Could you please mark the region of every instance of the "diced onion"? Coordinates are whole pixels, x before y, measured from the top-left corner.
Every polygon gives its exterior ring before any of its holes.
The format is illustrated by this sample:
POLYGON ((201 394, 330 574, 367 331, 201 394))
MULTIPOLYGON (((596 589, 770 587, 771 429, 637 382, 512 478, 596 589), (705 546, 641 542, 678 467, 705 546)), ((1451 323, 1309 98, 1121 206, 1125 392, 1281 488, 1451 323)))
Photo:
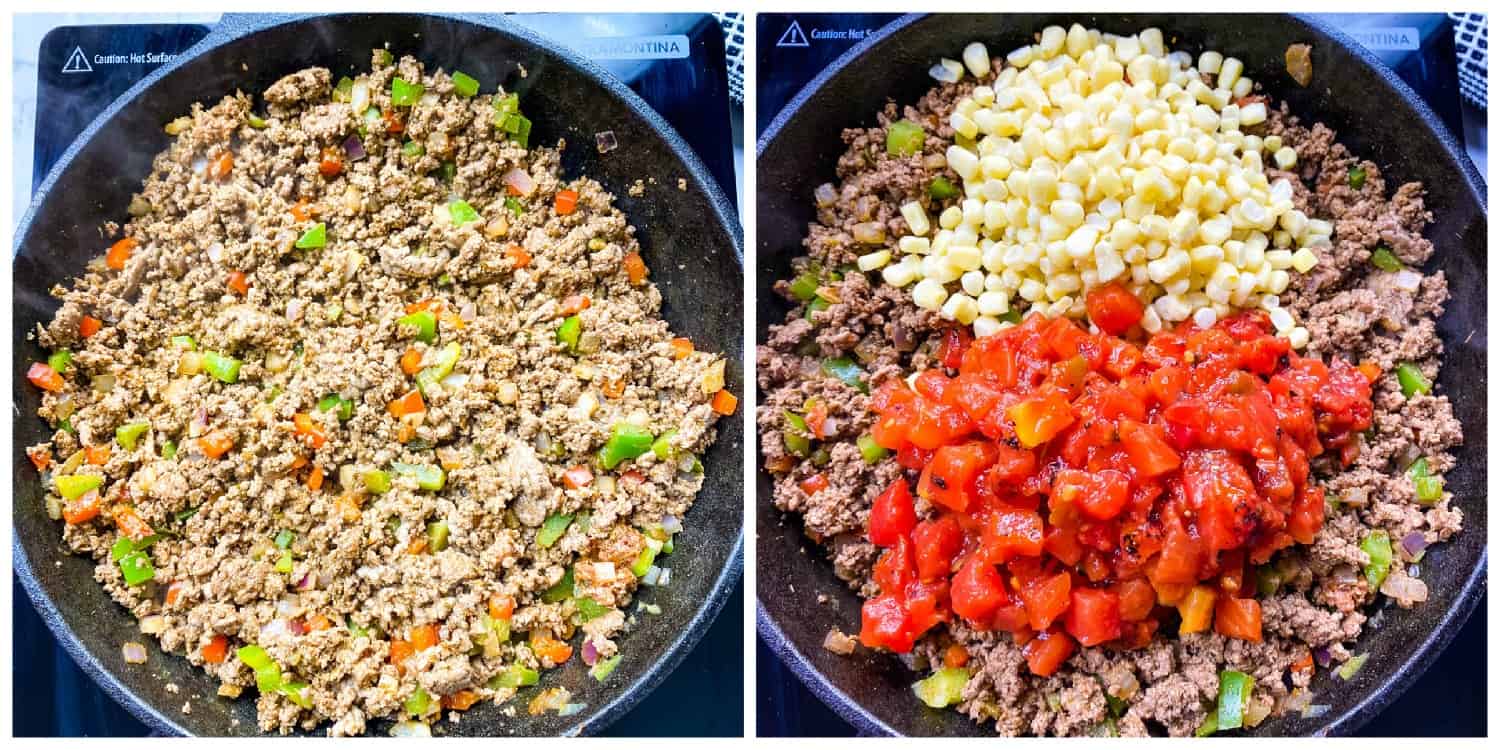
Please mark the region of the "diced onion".
POLYGON ((1417 292, 1420 288, 1422 277, 1421 275, 1409 269, 1403 269, 1395 274, 1394 283, 1397 288, 1410 292, 1417 292))
POLYGON ((814 192, 814 196, 817 206, 821 208, 826 208, 831 206, 837 201, 837 194, 834 187, 831 183, 823 183, 816 188, 814 192))
POLYGON ((284 619, 278 618, 267 623, 260 628, 259 633, 259 638, 262 642, 275 639, 280 636, 290 634, 290 629, 288 621, 284 619))
POLYGON ((598 652, 592 640, 586 638, 582 650, 582 658, 585 664, 592 667, 598 661, 598 652))
POLYGON ((390 731, 391 737, 431 737, 432 733, 429 725, 425 723, 416 721, 402 721, 395 724, 390 731))
POLYGON ((469 376, 463 373, 453 373, 443 378, 440 382, 445 389, 457 390, 462 389, 468 384, 469 376))
POLYGON ((216 263, 221 262, 223 257, 224 247, 221 242, 214 242, 206 248, 205 253, 210 260, 216 263))
POLYGON ((657 566, 653 565, 648 568, 646 573, 641 580, 642 584, 648 586, 655 586, 659 580, 663 570, 657 566))
POLYGON ((671 568, 661 568, 659 576, 655 585, 663 587, 669 585, 671 578, 671 568))
POLYGON ((107 393, 114 389, 117 382, 116 377, 112 374, 103 374, 93 378, 92 383, 93 389, 102 393, 107 393))
POLYGON ((142 643, 133 642, 125 642, 122 646, 122 654, 125 662, 131 664, 144 664, 147 660, 147 655, 146 648, 142 643))
POLYGON ((522 196, 529 196, 535 191, 536 185, 528 173, 518 168, 513 168, 502 176, 502 182, 508 187, 513 189, 522 196))
POLYGON ((351 161, 358 161, 366 157, 366 153, 363 143, 358 134, 352 134, 343 142, 343 147, 347 157, 351 161))
POLYGON ((614 131, 608 130, 596 133, 596 148, 599 154, 607 153, 614 150, 619 146, 614 131))
POLYGON ((286 303, 285 316, 289 321, 296 321, 300 319, 307 303, 305 299, 298 297, 294 297, 286 303))
POLYGON ((365 112, 370 107, 370 95, 369 84, 362 79, 357 81, 352 85, 350 103, 353 113, 358 117, 363 117, 365 112))
POLYGON ((669 534, 675 534, 683 531, 683 526, 680 520, 675 516, 671 515, 667 515, 662 518, 661 523, 662 529, 669 534))
POLYGON ((1389 575, 1381 585, 1380 592, 1401 602, 1422 602, 1428 599, 1428 588, 1424 582, 1419 579, 1404 575, 1389 575))
POLYGON ((1422 553, 1428 545, 1425 535, 1420 531, 1413 531, 1402 538, 1401 543, 1402 548, 1407 552, 1408 556, 1414 557, 1422 553))
POLYGON ((157 614, 153 614, 140 619, 139 624, 139 628, 142 633, 152 635, 159 634, 165 631, 166 627, 166 621, 164 616, 157 614))
POLYGON ((1301 714, 1303 718, 1317 718, 1326 714, 1331 710, 1331 706, 1327 704, 1314 704, 1306 707, 1301 714))

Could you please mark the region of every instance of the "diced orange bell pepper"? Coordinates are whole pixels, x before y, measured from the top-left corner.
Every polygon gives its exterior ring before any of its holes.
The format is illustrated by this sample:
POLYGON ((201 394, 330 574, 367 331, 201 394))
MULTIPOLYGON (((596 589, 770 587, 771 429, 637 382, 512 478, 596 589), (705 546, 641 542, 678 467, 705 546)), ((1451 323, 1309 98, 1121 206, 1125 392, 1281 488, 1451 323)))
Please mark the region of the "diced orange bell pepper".
POLYGON ((404 309, 407 314, 412 314, 422 311, 429 311, 435 314, 441 312, 444 306, 441 300, 430 298, 426 298, 416 302, 406 305, 404 309))
POLYGON ((504 253, 509 260, 511 260, 516 268, 525 268, 531 263, 532 255, 525 248, 518 244, 511 244, 505 248, 504 253))
POLYGON ((587 295, 570 295, 563 300, 558 310, 558 316, 564 317, 576 314, 591 307, 591 298, 587 295))
POLYGON ((1259 602, 1254 599, 1233 597, 1228 595, 1220 595, 1215 606, 1215 617, 1214 628, 1216 632, 1227 637, 1259 643, 1262 639, 1262 627, 1261 608, 1259 602))
POLYGON ((962 668, 968 663, 970 656, 965 647, 957 643, 953 643, 944 652, 943 658, 944 666, 950 668, 962 668))
POLYGON ((390 642, 389 651, 389 657, 390 663, 401 669, 403 662, 415 654, 416 651, 411 642, 403 639, 396 638, 392 638, 390 642))
POLYGON ((50 450, 45 447, 38 446, 28 448, 26 452, 28 458, 38 472, 44 471, 50 463, 52 458, 50 450))
POLYGON ((308 618, 306 625, 308 630, 312 632, 332 629, 332 621, 325 614, 319 613, 308 618))
POLYGON ((227 287, 232 291, 242 296, 247 295, 249 290, 249 286, 246 274, 241 271, 236 270, 231 272, 228 276, 227 281, 227 287))
POLYGON ((210 168, 210 175, 216 179, 222 180, 228 177, 232 172, 234 161, 232 153, 227 150, 215 159, 210 168))
POLYGON ((310 219, 312 214, 309 209, 309 198, 302 197, 291 207, 290 211, 296 221, 306 221, 310 219))
POLYGON ((81 337, 86 339, 99 332, 104 325, 100 319, 86 315, 81 318, 79 325, 79 332, 81 337))
POLYGON ((343 154, 337 147, 326 147, 320 152, 319 173, 326 177, 336 177, 344 171, 343 154))
POLYGON ((180 581, 174 581, 167 588, 164 599, 166 605, 171 606, 175 606, 180 600, 185 589, 185 584, 180 581))
POLYGON ((97 491, 90 491, 67 503, 63 510, 63 516, 66 523, 72 525, 82 524, 95 518, 99 515, 102 509, 102 499, 97 491))
POLYGON ((569 215, 575 212, 579 196, 577 192, 570 189, 560 191, 556 194, 554 202, 554 210, 559 215, 569 215))
POLYGON ((222 431, 215 431, 198 439, 197 443, 201 451, 210 458, 220 458, 234 447, 234 441, 231 435, 222 431))
POLYGON ((550 660, 555 665, 560 665, 565 662, 571 657, 573 650, 571 646, 564 642, 543 634, 535 633, 531 640, 531 649, 538 657, 550 660))
POLYGON ((293 419, 295 434, 312 449, 318 449, 327 441, 326 432, 322 426, 313 420, 308 413, 295 413, 293 419))
POLYGON ((388 406, 389 412, 395 417, 399 419, 408 415, 425 412, 425 405, 419 390, 413 389, 401 397, 391 402, 388 406))
POLYGON ((672 338, 670 343, 673 351, 673 358, 680 360, 686 358, 694 352, 695 348, 693 343, 690 339, 682 337, 672 338))
POLYGON ((408 348, 402 355, 400 359, 400 367, 405 375, 412 376, 418 373, 421 369, 422 354, 414 348, 408 348))
POLYGON ((85 459, 90 465, 103 465, 107 463, 111 452, 110 444, 107 443, 95 446, 84 447, 85 459))
POLYGON ((324 473, 320 467, 314 466, 310 472, 306 482, 306 487, 312 491, 318 491, 322 486, 324 479, 324 473))
POLYGON ((126 505, 117 505, 112 512, 112 517, 119 531, 132 540, 139 541, 151 536, 155 533, 153 529, 139 514, 134 507, 126 505))
POLYGON ((488 602, 488 610, 489 614, 493 619, 502 620, 508 620, 512 617, 515 607, 515 601, 513 597, 503 594, 497 593, 491 595, 488 602))
POLYGON ((601 393, 608 398, 619 398, 623 396, 625 391, 625 381, 622 379, 607 379, 600 385, 601 393))
POLYGON ((737 397, 726 389, 722 389, 714 395, 710 404, 713 411, 724 416, 732 415, 736 410, 738 401, 737 397))
POLYGON ((639 286, 644 281, 648 274, 648 269, 644 261, 638 252, 631 252, 624 257, 623 264, 630 284, 639 286))
POLYGON ((128 260, 139 243, 135 238, 127 237, 119 240, 111 245, 105 256, 107 267, 114 270, 123 270, 128 260))
POLYGON ((1015 424, 1017 437, 1023 447, 1033 448, 1053 438, 1074 422, 1074 417, 1066 398, 1056 393, 1043 396, 1032 396, 1012 406, 1006 412, 1015 424))
POLYGON ((211 637, 209 642, 202 647, 201 654, 206 663, 214 664, 218 664, 222 663, 226 660, 228 643, 227 637, 221 634, 216 634, 211 637))
POLYGON ((449 696, 443 696, 440 702, 443 707, 451 710, 462 711, 467 710, 479 701, 479 695, 471 690, 461 690, 449 696))
POLYGON ((420 652, 437 645, 439 641, 439 630, 437 624, 426 624, 413 627, 410 634, 411 645, 416 651, 420 652))
POLYGON ((64 389, 65 384, 60 374, 47 364, 38 362, 31 365, 27 373, 27 380, 37 387, 52 392, 59 392, 64 389))
POLYGON ((829 486, 827 478, 821 473, 816 473, 802 480, 798 484, 799 488, 808 496, 813 495, 829 486))

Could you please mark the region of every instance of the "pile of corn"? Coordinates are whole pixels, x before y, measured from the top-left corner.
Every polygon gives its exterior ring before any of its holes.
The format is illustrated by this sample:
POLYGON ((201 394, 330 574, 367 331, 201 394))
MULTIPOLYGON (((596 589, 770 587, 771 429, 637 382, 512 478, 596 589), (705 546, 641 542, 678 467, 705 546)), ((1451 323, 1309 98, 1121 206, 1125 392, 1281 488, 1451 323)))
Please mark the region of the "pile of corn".
MULTIPOLYGON (((1037 43, 1013 50, 999 75, 992 75, 991 58, 983 44, 969 44, 959 61, 945 60, 933 69, 934 78, 956 82, 966 71, 981 81, 950 115, 956 143, 946 150, 946 164, 963 179, 964 199, 932 219, 916 201, 901 207, 910 234, 898 238, 898 253, 875 252, 860 259, 863 271, 881 270, 887 284, 911 287, 916 304, 973 327, 981 337, 1003 329, 1015 311, 1084 317, 1087 291, 1118 280, 1148 305, 1141 326, 1151 332, 1185 319, 1206 326, 1240 308, 1259 307, 1275 312, 1294 272, 1306 273, 1319 259, 1308 247, 1329 242, 1333 227, 1294 209, 1290 182, 1267 180, 1265 159, 1284 169, 1294 167, 1297 154, 1277 138, 1244 134, 1241 129, 1267 120, 1265 102, 1245 99, 1254 87, 1241 61, 1209 50, 1194 62, 1188 53, 1168 50, 1157 28, 1122 37, 1074 26, 1045 28, 1037 43)), ((1279 332, 1301 349, 1309 334, 1283 309, 1273 316, 1279 332)))

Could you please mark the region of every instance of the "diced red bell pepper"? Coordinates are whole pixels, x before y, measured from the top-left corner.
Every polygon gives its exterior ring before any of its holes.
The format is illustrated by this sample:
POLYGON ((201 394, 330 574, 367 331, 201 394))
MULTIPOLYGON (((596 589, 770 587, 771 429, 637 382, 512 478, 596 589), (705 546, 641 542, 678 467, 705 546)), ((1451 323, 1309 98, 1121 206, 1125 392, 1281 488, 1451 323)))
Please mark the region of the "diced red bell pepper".
POLYGON ((872 543, 882 547, 894 546, 900 538, 910 533, 916 524, 916 517, 911 494, 905 479, 898 477, 888 488, 875 498, 871 508, 869 519, 869 538, 872 543))
POLYGON ((55 392, 63 391, 65 384, 63 378, 52 367, 45 363, 37 362, 30 366, 27 373, 27 379, 35 386, 44 390, 55 392))

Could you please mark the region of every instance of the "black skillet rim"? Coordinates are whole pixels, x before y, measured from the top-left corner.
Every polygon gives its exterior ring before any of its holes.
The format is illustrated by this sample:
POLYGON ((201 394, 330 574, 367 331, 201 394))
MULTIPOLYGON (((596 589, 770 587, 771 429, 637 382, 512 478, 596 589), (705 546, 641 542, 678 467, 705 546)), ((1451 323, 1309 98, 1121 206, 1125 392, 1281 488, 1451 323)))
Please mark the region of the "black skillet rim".
MULTIPOLYGON (((443 19, 479 26, 547 50, 594 81, 603 91, 619 99, 659 135, 684 168, 693 187, 706 195, 714 210, 714 219, 730 239, 737 259, 744 266, 743 236, 734 203, 728 199, 706 167, 673 127, 632 90, 589 59, 497 14, 430 14, 443 19)), ((621 717, 664 681, 705 634, 742 576, 744 539, 743 525, 708 596, 689 622, 682 625, 677 638, 666 645, 663 656, 619 691, 615 698, 596 710, 586 710, 566 735, 594 735, 621 717)), ((306 20, 323 14, 225 14, 209 35, 168 64, 159 67, 118 97, 80 133, 38 186, 23 218, 17 224, 15 241, 25 236, 51 189, 85 145, 115 115, 167 75, 188 62, 246 36, 274 26, 306 20)), ((137 696, 98 661, 66 625, 59 610, 34 577, 29 559, 18 537, 12 540, 14 570, 34 607, 72 660, 106 693, 156 734, 186 736, 190 733, 177 722, 137 696)))
MULTIPOLYGON (((1333 717, 1315 731, 1315 735, 1350 735, 1402 694, 1432 663, 1472 614, 1487 585, 1487 547, 1453 604, 1440 621, 1410 653, 1394 681, 1382 685, 1342 713, 1333 717)), ((860 735, 900 736, 895 729, 836 686, 814 666, 759 603, 757 591, 756 627, 758 636, 814 695, 854 727, 860 735)), ((1291 14, 1294 18, 1324 34, 1375 71, 1415 112, 1454 162, 1459 166, 1467 188, 1481 207, 1486 206, 1484 182, 1458 142, 1418 94, 1368 50, 1343 33, 1320 20, 1304 14, 1291 14)), ((757 158, 777 139, 793 116, 829 81, 879 43, 932 14, 907 14, 879 29, 841 55, 801 89, 775 117, 757 141, 757 158)))

